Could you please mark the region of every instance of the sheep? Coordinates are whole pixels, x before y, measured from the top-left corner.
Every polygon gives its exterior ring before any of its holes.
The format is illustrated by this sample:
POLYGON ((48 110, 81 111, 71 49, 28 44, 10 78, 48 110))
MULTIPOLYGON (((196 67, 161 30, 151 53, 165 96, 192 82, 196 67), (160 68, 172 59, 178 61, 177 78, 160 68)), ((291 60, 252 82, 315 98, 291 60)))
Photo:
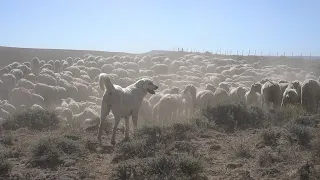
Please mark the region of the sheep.
POLYGON ((31 73, 32 71, 27 65, 21 64, 19 65, 18 65, 16 69, 20 69, 23 73, 23 75, 31 73))
POLYGON ((181 108, 180 110, 182 101, 181 100, 181 96, 176 94, 165 94, 154 107, 153 110, 153 115, 154 121, 161 120, 162 120, 162 125, 164 125, 172 122, 172 119, 176 120, 180 118, 181 108))
POLYGON ((70 71, 72 73, 73 77, 80 77, 81 73, 80 75, 80 69, 78 67, 74 66, 70 66, 66 68, 65 67, 65 71, 70 71))
POLYGON ((22 79, 24 75, 22 71, 23 70, 17 69, 12 69, 10 72, 10 74, 14 75, 16 79, 17 80, 18 80, 22 79))
POLYGON ((213 92, 215 92, 217 88, 215 87, 211 84, 207 84, 205 90, 209 90, 213 92))
POLYGON ((262 102, 265 107, 270 108, 270 103, 272 103, 273 107, 274 110, 278 110, 281 105, 281 90, 279 84, 273 81, 266 81, 262 86, 261 90, 262 94, 262 102))
POLYGON ((162 97, 162 95, 160 94, 154 94, 156 95, 152 95, 149 99, 149 101, 152 107, 154 107, 159 101, 162 97))
POLYGON ((1 82, 2 80, 2 85, 0 90, 1 92, 1 99, 8 99, 9 93, 11 90, 15 88, 16 84, 16 77, 14 75, 10 74, 3 74, 0 78, 1 82))
POLYGON ((30 73, 26 75, 25 74, 24 78, 29 81, 33 83, 35 83, 36 79, 36 76, 32 73, 30 73))
POLYGON ((139 112, 139 119, 143 119, 144 122, 146 123, 146 122, 151 120, 152 116, 152 107, 149 101, 145 98, 144 98, 141 105, 139 112))
POLYGON ((9 102, 15 107, 17 107, 21 105, 22 104, 29 106, 31 106, 30 102, 32 101, 32 93, 28 90, 24 88, 14 88, 10 93, 9 102))
POLYGON ((34 85, 35 86, 31 81, 24 79, 20 79, 16 85, 16 87, 23 87, 23 88, 31 90, 34 89, 34 85))
POLYGON ((254 83, 253 85, 252 83, 250 90, 245 94, 246 104, 249 106, 254 105, 252 106, 257 106, 261 105, 262 101, 261 103, 261 93, 260 95, 262 86, 260 83, 254 83))
POLYGON ((36 82, 39 83, 45 84, 51 86, 56 86, 57 84, 57 80, 55 79, 56 78, 48 74, 39 74, 36 78, 36 82))
POLYGON ((300 101, 299 96, 296 90, 295 89, 287 88, 284 92, 282 98, 282 100, 281 107, 289 105, 289 104, 294 105, 298 104, 300 101))
POLYGON ((220 84, 219 82, 219 87, 217 88, 221 88, 228 92, 230 92, 230 85, 229 84, 225 82, 221 82, 220 84))
POLYGON ((301 92, 301 104, 304 109, 309 112, 317 112, 318 108, 318 105, 320 97, 320 86, 318 81, 311 79, 307 79, 302 83, 301 92))
POLYGON ((230 94, 230 98, 231 102, 237 103, 242 102, 246 101, 245 100, 246 89, 242 87, 239 87, 231 89, 230 94))
POLYGON ((6 111, 11 115, 12 115, 16 112, 16 108, 11 104, 7 102, 9 101, 7 101, 6 100, 2 102, 0 106, 1 106, 2 109, 6 111))
POLYGON ((44 110, 41 106, 37 104, 33 104, 30 108, 30 110, 44 110))
POLYGON ((38 83, 35 85, 34 92, 37 94, 41 95, 44 99, 44 106, 47 108, 51 108, 56 106, 59 102, 58 95, 58 90, 54 87, 56 86, 52 86, 41 83, 38 83))
POLYGON ((198 93, 196 99, 197 97, 197 107, 201 109, 200 110, 207 108, 209 106, 213 106, 214 104, 215 99, 214 92, 213 92, 210 90, 203 90, 198 93))
POLYGON ((5 119, 7 119, 11 117, 10 113, 1 108, 0 109, 0 118, 5 119))
POLYGON ((288 84, 287 89, 295 89, 298 95, 299 101, 301 100, 301 83, 298 81, 296 80, 288 84))
POLYGON ((185 105, 186 103, 185 112, 186 110, 186 115, 187 117, 191 117, 193 116, 195 111, 197 101, 196 103, 196 100, 197 90, 194 85, 188 84, 185 88, 183 92, 183 94, 186 100, 185 105))
POLYGON ((156 75, 157 74, 158 75, 163 74, 167 74, 169 73, 169 69, 168 65, 164 64, 156 64, 154 65, 153 65, 150 69, 154 71, 156 75))
POLYGON ((38 72, 40 67, 41 67, 40 64, 40 60, 36 57, 32 59, 31 62, 31 69, 34 74, 38 74, 36 73, 38 72))
POLYGON ((221 88, 217 88, 215 92, 214 93, 214 105, 218 105, 224 103, 229 102, 229 94, 225 89, 221 88))

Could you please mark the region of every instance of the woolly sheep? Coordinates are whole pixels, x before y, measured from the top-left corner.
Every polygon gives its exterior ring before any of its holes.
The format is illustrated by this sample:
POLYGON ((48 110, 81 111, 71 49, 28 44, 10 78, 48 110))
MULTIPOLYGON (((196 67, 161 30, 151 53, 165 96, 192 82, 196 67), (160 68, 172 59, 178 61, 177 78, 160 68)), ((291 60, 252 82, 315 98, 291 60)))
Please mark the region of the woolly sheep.
POLYGON ((1 69, 0 72, 0 78, 3 74, 7 74, 11 71, 6 67, 5 67, 1 69))
POLYGON ((30 101, 31 103, 32 97, 32 95, 30 91, 24 88, 15 88, 11 91, 10 96, 10 103, 15 107, 17 107, 23 104, 28 106, 29 104, 31 107, 30 101))
POLYGON ((302 83, 301 92, 301 104, 304 109, 309 112, 317 112, 318 108, 318 105, 320 97, 320 86, 318 81, 311 79, 307 79, 302 83))
POLYGON ((16 79, 14 75, 12 74, 3 74, 0 78, 0 80, 3 82, 3 86, 7 89, 13 89, 15 87, 16 83, 16 79))
POLYGON ((29 89, 30 90, 34 88, 34 84, 30 81, 25 79, 20 79, 16 85, 16 87, 22 87, 26 89, 29 89))
POLYGON ((215 99, 214 92, 213 92, 210 90, 202 90, 204 91, 200 91, 197 95, 196 100, 197 98, 197 107, 201 109, 200 110, 208 107, 209 106, 213 106, 214 104, 215 99))
POLYGON ((219 82, 219 87, 217 87, 225 90, 225 91, 229 92, 230 90, 230 85, 229 84, 225 82, 221 82, 220 84, 219 82))
POLYGON ((1 105, 1 108, 6 111, 11 115, 12 115, 16 112, 16 108, 11 104, 6 101, 1 105))
POLYGON ((22 71, 23 70, 17 69, 12 69, 10 72, 10 74, 14 75, 16 79, 17 80, 18 80, 22 79, 24 75, 22 71))
POLYGON ((214 105, 217 105, 228 102, 229 100, 229 94, 226 90, 221 88, 217 88, 215 92, 214 93, 214 105))
POLYGON ((56 86, 57 84, 57 80, 55 79, 56 78, 48 74, 39 74, 36 78, 37 83, 40 83, 52 86, 56 86))
POLYGON ((129 75, 128 71, 124 70, 126 69, 120 68, 116 68, 118 69, 114 69, 112 72, 112 73, 117 74, 119 78, 122 78, 129 77, 129 75))
POLYGON ((24 78, 29 81, 33 83, 35 83, 36 79, 36 76, 32 73, 25 75, 24 78))
POLYGON ((73 77, 80 77, 80 69, 78 67, 74 66, 70 66, 66 68, 65 71, 69 71, 72 72, 73 77))
POLYGON ((246 101, 245 100, 246 89, 242 87, 239 87, 231 89, 230 94, 230 98, 231 102, 237 103, 242 102, 246 101))
POLYGON ((7 119, 11 117, 9 112, 5 111, 4 109, 0 108, 0 118, 7 119))
POLYGON ((290 104, 294 105, 300 102, 298 101, 300 100, 298 94, 296 90, 294 89, 288 88, 290 89, 286 89, 284 92, 282 98, 283 96, 281 106, 285 106, 290 104))
POLYGON ((185 103, 186 105, 185 109, 186 113, 187 118, 188 117, 192 117, 195 111, 196 106, 197 102, 196 103, 197 90, 194 85, 190 84, 188 84, 185 88, 183 92, 183 96, 186 98, 187 102, 185 103), (189 99, 188 97, 189 95, 189 99))
POLYGON ((29 108, 32 110, 43 110, 43 109, 40 105, 34 104, 29 108))
POLYGON ((20 69, 23 73, 23 75, 24 75, 28 74, 32 72, 30 68, 27 66, 23 64, 21 64, 17 66, 16 69, 20 69))
MULTIPOLYGON (((46 68, 50 70, 54 71, 54 67, 50 64, 44 64, 39 68, 40 72, 42 69, 46 68)), ((38 70, 37 72, 39 72, 38 70)))
POLYGON ((263 105, 264 105, 268 108, 270 108, 270 103, 272 103, 273 107, 274 110, 278 109, 281 105, 281 96, 282 98, 281 90, 279 84, 273 81, 268 81, 263 84, 261 89, 262 95, 262 101, 263 105))
POLYGON ((91 79, 93 79, 98 76, 101 72, 102 71, 98 68, 94 67, 90 67, 88 71, 88 74, 91 79))
POLYGON ((169 73, 169 69, 168 65, 164 64, 156 64, 154 65, 153 65, 150 69, 154 71, 156 75, 157 74, 158 75, 163 74, 167 74, 169 73))
POLYGON ((296 80, 288 84, 287 88, 290 89, 295 89, 298 95, 299 101, 301 101, 301 83, 298 81, 296 80))
POLYGON ((254 83, 253 85, 252 83, 250 90, 245 94, 246 104, 249 106, 254 105, 252 106, 257 106, 261 105, 261 93, 260 95, 262 86, 260 83, 254 83))
POLYGON ((215 92, 217 88, 215 87, 211 84, 206 84, 206 86, 205 90, 211 90, 209 91, 215 92))

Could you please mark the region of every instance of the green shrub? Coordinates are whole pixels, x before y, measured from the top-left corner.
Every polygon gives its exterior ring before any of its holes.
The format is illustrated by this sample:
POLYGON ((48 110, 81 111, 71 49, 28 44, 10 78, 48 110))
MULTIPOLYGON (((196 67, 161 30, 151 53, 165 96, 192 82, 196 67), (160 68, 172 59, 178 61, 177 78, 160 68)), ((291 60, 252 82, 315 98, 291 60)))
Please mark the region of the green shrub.
POLYGON ((275 130, 274 130, 270 128, 269 129, 265 129, 260 133, 260 137, 259 137, 262 142, 265 146, 273 146, 277 145, 277 142, 278 136, 275 130))
POLYGON ((12 165, 8 160, 9 155, 10 157, 9 152, 4 146, 3 148, 0 144, 0 178, 7 176, 10 172, 12 168, 12 165))
POLYGON ((7 130, 14 130, 25 127, 36 130, 43 130, 52 128, 57 127, 59 123, 59 119, 55 112, 51 112, 46 110, 27 110, 27 111, 19 113, 16 114, 12 117, 6 120, 3 125, 3 128, 7 130))
POLYGON ((47 136, 41 138, 30 146, 31 157, 28 161, 34 166, 38 166, 46 168, 53 168, 63 163, 63 159, 66 158, 75 158, 80 157, 83 155, 84 151, 84 146, 83 146, 81 141, 77 141, 61 136, 63 137, 57 136, 47 136))
POLYGON ((245 104, 240 103, 236 103, 238 104, 223 104, 216 106, 211 107, 211 106, 208 107, 202 111, 203 116, 209 120, 209 121, 213 122, 224 129, 227 132, 233 132, 237 129, 241 129, 254 128, 262 126, 264 121, 268 118, 265 112, 261 109, 253 106, 248 108, 245 104))
POLYGON ((243 158, 251 158, 253 157, 252 152, 252 150, 249 145, 243 142, 238 142, 240 143, 237 143, 230 148, 233 150, 233 151, 236 157, 243 158))
POLYGON ((312 133, 310 127, 302 126, 304 125, 295 124, 291 124, 287 126, 290 133, 291 137, 289 138, 296 139, 298 143, 298 144, 304 147, 309 147, 310 143, 312 139, 312 133))
POLYGON ((111 179, 119 179, 123 180, 132 179, 189 179, 199 179, 204 171, 204 167, 201 161, 192 157, 182 153, 183 154, 179 154, 172 156, 164 155, 160 155, 155 157, 137 160, 135 159, 128 161, 123 162, 117 165, 113 170, 112 177, 111 179))

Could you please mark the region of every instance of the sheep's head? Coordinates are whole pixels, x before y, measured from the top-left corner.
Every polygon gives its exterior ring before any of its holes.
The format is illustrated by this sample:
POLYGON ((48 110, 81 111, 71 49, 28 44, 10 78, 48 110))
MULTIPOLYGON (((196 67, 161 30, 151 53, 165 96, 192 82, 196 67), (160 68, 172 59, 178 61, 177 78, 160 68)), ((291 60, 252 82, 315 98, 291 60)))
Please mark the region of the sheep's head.
POLYGON ((251 91, 260 93, 261 91, 262 85, 259 83, 254 83, 253 85, 252 83, 251 90, 251 91))
POLYGON ((136 84, 137 87, 140 88, 141 88, 146 91, 150 93, 151 94, 155 94, 155 90, 159 89, 158 88, 158 86, 154 84, 152 80, 145 78, 143 78, 139 80, 136 84))

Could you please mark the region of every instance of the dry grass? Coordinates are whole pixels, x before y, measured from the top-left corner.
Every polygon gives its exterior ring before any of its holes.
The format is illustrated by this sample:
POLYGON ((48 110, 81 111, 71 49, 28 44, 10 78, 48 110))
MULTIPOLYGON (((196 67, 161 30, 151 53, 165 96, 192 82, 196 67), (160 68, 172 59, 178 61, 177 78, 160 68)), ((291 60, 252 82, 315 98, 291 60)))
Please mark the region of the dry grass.
MULTIPOLYGON (((63 127, 59 124, 54 124, 57 128, 36 130, 27 126, 16 129, 6 130, 4 134, 0 139, 0 173, 3 179, 62 179, 67 177, 77 179, 137 179, 141 178, 150 179, 260 179, 268 178, 283 179, 297 179, 301 177, 318 178, 320 164, 319 163, 319 138, 317 116, 301 114, 288 120, 284 123, 273 125, 271 119, 264 119, 269 126, 257 126, 252 121, 241 126, 246 128, 235 128, 233 133, 226 132, 213 123, 207 126, 208 121, 197 119, 190 123, 178 123, 167 127, 149 126, 143 126, 131 135, 130 142, 121 142, 124 135, 120 132, 117 139, 118 143, 115 147, 105 145, 102 151, 97 151, 96 131, 88 132, 68 127, 63 127)), ((110 140, 110 134, 103 136, 103 144, 108 144, 110 140)), ((46 120, 45 115, 37 121, 46 120)), ((235 108, 232 104, 231 109, 235 108)))

